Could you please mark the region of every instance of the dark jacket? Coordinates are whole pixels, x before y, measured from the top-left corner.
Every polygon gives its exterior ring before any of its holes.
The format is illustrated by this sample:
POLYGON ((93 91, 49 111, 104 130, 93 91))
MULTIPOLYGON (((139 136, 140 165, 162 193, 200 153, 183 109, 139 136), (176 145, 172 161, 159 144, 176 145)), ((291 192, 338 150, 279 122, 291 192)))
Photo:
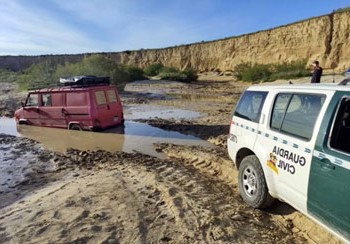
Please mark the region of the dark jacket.
POLYGON ((322 74, 323 70, 322 67, 315 67, 312 75, 311 83, 320 83, 320 81, 322 74))

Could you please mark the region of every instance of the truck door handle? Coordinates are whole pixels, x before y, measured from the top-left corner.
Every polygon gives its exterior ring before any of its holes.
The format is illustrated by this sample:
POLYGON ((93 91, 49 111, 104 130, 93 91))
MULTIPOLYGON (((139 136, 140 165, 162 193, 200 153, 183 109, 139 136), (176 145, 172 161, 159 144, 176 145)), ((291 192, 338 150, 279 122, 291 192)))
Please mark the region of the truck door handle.
POLYGON ((331 170, 335 170, 335 165, 330 162, 332 161, 328 160, 330 159, 324 158, 320 160, 322 164, 321 167, 321 168, 327 171, 331 170))
POLYGON ((107 104, 107 109, 110 110, 110 106, 108 105, 107 104))

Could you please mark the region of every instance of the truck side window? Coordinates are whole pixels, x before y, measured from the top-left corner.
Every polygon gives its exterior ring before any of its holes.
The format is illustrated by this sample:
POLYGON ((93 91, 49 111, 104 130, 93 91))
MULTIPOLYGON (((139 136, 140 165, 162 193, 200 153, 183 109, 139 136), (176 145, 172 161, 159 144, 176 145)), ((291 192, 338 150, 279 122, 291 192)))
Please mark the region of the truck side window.
POLYGON ((239 101, 236 109, 234 114, 235 116, 255 122, 259 122, 262 108, 266 97, 267 96, 267 92, 254 91, 245 91, 239 101))
POLYGON ((38 94, 30 94, 27 99, 26 104, 26 106, 38 106, 38 94))
POLYGON ((313 129, 325 98, 323 95, 313 94, 290 94, 282 93, 277 95, 274 105, 271 118, 270 124, 271 128, 276 130, 308 140, 312 138, 313 129))
POLYGON ((342 151, 346 153, 350 153, 350 98, 344 98, 340 103, 340 105, 337 112, 333 126, 332 133, 331 131, 330 143, 329 143, 332 148, 342 151))

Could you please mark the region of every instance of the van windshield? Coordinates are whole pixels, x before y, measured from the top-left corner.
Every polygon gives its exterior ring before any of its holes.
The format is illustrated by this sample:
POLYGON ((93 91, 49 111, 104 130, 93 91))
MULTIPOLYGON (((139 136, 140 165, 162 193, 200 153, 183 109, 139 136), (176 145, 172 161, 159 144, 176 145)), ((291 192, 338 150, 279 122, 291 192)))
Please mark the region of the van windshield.
POLYGON ((38 94, 29 94, 29 95, 26 102, 26 106, 38 106, 38 94))

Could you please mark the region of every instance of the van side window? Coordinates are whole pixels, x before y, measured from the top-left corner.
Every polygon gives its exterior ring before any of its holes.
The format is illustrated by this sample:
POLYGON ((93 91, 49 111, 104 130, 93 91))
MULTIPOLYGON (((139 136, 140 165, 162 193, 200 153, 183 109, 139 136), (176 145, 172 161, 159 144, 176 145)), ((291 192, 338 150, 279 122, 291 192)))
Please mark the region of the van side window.
POLYGON ((95 93, 96 101, 97 105, 103 105, 107 103, 106 100, 105 94, 104 91, 95 91, 95 93))
POLYGON ((52 101, 51 94, 42 94, 42 106, 50 106, 52 105, 52 101))
POLYGON ((66 98, 67 106, 86 106, 88 105, 87 100, 87 94, 86 92, 82 92, 78 93, 74 92, 74 93, 69 92, 66 94, 66 98))
POLYGON ((65 106, 65 100, 64 102, 65 94, 63 93, 53 93, 52 95, 51 93, 52 101, 52 106, 65 106))
POLYGON ((254 91, 245 91, 239 101, 236 109, 234 114, 235 116, 255 122, 259 122, 262 108, 266 97, 267 96, 267 92, 254 91))
POLYGON ((109 102, 113 103, 111 102, 115 102, 119 101, 117 99, 116 92, 113 90, 109 90, 107 91, 109 102))
POLYGON ((282 93, 277 95, 274 105, 271 118, 270 125, 271 129, 277 130, 292 135, 308 140, 311 139, 315 123, 322 106, 325 99, 325 96, 317 94, 302 94, 282 93))
POLYGON ((30 94, 27 99, 26 104, 26 106, 38 106, 38 94, 30 94))
POLYGON ((331 134, 329 146, 335 149, 342 151, 346 153, 350 153, 350 98, 343 98, 341 102, 334 120, 333 128, 331 134))

